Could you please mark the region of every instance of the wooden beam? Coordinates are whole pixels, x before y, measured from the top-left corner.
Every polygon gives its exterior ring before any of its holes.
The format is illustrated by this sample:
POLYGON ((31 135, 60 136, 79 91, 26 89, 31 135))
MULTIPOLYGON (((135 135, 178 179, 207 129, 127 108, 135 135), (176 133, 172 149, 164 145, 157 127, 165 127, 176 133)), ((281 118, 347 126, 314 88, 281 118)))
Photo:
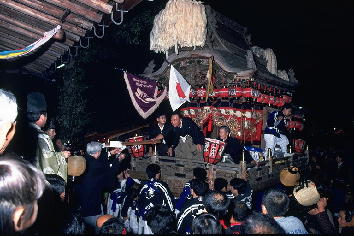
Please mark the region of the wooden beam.
MULTIPOLYGON (((41 55, 36 57, 34 60, 38 60, 39 59, 43 60, 43 64, 45 64, 49 66, 55 61, 59 58, 55 54, 54 56, 52 51, 48 50, 41 55)), ((6 49, 4 50, 10 50, 19 49, 25 47, 21 44, 15 42, 17 41, 12 41, 7 38, 3 37, 1 37, 0 40, 0 45, 2 45, 6 46, 6 49)), ((61 54, 58 55, 61 56, 61 54)))
POLYGON ((40 65, 46 69, 49 68, 52 63, 49 62, 51 61, 45 61, 47 60, 37 58, 37 59, 31 62, 31 63, 35 62, 39 65, 40 65))
POLYGON ((31 66, 38 69, 39 71, 43 71, 46 69, 43 67, 44 66, 40 64, 35 62, 31 62, 27 64, 25 64, 31 66))
POLYGON ((30 65, 25 65, 27 66, 22 66, 30 72, 31 71, 39 74, 43 74, 43 72, 38 69, 37 68, 30 65))
MULTIPOLYGON (((25 45, 28 45, 32 43, 38 39, 39 38, 33 38, 15 31, 12 31, 7 28, 0 27, 0 31, 7 34, 11 39, 16 40, 16 38, 18 38, 27 41, 25 42, 29 42, 25 45)), ((69 48, 67 47, 63 47, 63 44, 62 44, 58 42, 55 42, 50 45, 51 51, 52 51, 59 55, 59 56, 63 53, 69 48)))
MULTIPOLYGON (((143 1, 141 0, 125 0, 124 2, 119 5, 119 9, 120 9, 127 12, 133 8, 138 4, 143 1)), ((116 2, 118 2, 117 0, 116 2)))
POLYGON ((98 14, 98 13, 88 8, 74 3, 67 0, 43 0, 49 3, 57 6, 63 8, 65 8, 76 14, 81 16, 91 21, 99 23, 102 19, 102 14, 98 14))
MULTIPOLYGON (((50 3, 46 3, 42 1, 36 0, 20 0, 21 3, 27 6, 37 10, 45 13, 51 15, 60 20, 65 13, 64 7, 62 6, 53 6, 55 5, 54 1, 46 1, 50 3)), ((65 21, 79 26, 88 30, 92 30, 93 23, 82 18, 83 17, 84 17, 90 20, 85 13, 86 12, 78 12, 78 14, 76 15, 71 13, 66 17, 65 21), (78 15, 82 16, 82 17, 76 16, 78 15)), ((99 23, 102 17, 102 16, 99 17, 99 23)))
POLYGON ((113 7, 107 3, 103 2, 99 0, 76 0, 76 1, 86 5, 92 8, 100 11, 104 13, 109 14, 113 11, 112 10, 113 7))
MULTIPOLYGON (((48 31, 54 28, 52 25, 42 21, 42 20, 37 19, 24 14, 19 14, 17 11, 0 5, 0 8, 2 19, 3 20, 7 22, 25 29, 33 32, 36 33, 42 37, 44 32, 48 31)), ((67 36, 68 36, 66 40, 69 45, 74 43, 74 41, 78 41, 81 37, 72 33, 67 31, 67 36)))
MULTIPOLYGON (((4 17, 3 15, 0 15, 0 27, 6 28, 12 31, 18 32, 27 36, 28 37, 35 39, 33 42, 37 40, 42 37, 43 37, 43 32, 41 32, 41 34, 35 32, 33 32, 37 30, 31 27, 33 26, 20 22, 15 24, 9 23, 7 20, 9 19, 4 20, 3 21, 4 17), (25 26, 32 28, 31 30, 27 30, 29 29, 25 26)), ((68 39, 67 39, 62 43, 67 45, 72 46, 74 45, 74 41, 72 41, 68 39)), ((14 21, 14 20, 10 18, 9 21, 14 21)))
POLYGON ((19 3, 9 0, 4 0, 0 2, 0 4, 1 4, 22 13, 30 16, 34 18, 39 19, 46 23, 50 24, 54 26, 59 25, 61 25, 64 30, 80 36, 84 36, 86 34, 86 30, 83 29, 77 26, 67 22, 61 23, 59 19, 57 19, 54 17, 47 14, 45 14, 37 10, 31 8, 19 3))
POLYGON ((4 44, 11 45, 12 50, 14 50, 21 49, 25 47, 26 46, 22 44, 15 41, 13 41, 7 38, 3 37, 0 38, 0 43, 4 44))

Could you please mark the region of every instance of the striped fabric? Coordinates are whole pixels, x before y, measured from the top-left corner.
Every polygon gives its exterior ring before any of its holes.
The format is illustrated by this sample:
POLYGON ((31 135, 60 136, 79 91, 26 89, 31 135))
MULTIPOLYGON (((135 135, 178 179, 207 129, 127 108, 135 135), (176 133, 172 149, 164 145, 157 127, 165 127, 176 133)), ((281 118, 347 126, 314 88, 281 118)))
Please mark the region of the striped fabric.
POLYGON ((25 55, 35 50, 52 38, 60 29, 61 27, 59 24, 56 28, 44 33, 44 36, 28 46, 22 49, 5 51, 0 52, 0 59, 10 59, 25 55))

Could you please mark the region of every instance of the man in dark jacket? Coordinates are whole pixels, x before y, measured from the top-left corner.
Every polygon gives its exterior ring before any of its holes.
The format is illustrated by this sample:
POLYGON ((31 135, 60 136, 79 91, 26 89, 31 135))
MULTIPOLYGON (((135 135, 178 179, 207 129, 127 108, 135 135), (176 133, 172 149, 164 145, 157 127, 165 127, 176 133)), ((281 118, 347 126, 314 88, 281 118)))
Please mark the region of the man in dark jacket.
POLYGON ((206 212, 204 205, 203 200, 204 195, 206 194, 209 188, 208 184, 204 181, 198 180, 199 179, 194 179, 190 181, 190 185, 192 198, 187 200, 185 203, 181 212, 178 216, 177 229, 178 233, 183 234, 189 234, 193 231, 191 229, 192 225, 192 222, 195 217, 205 212, 206 212))
POLYGON ((80 181, 77 187, 78 198, 81 209, 81 213, 83 217, 84 222, 96 230, 96 221, 98 217, 102 214, 101 207, 102 194, 104 191, 108 191, 112 190, 116 187, 117 183, 116 173, 118 172, 119 164, 119 160, 114 161, 111 167, 105 159, 101 158, 100 159, 102 144, 97 142, 91 142, 87 144, 86 151, 87 155, 85 156, 86 162, 86 169, 84 174, 80 177, 80 181))
POLYGON ((292 112, 292 108, 291 105, 287 104, 282 107, 281 111, 275 111, 271 113, 268 115, 267 126, 264 131, 265 149, 264 155, 266 156, 267 154, 267 150, 271 148, 272 155, 274 154, 275 146, 279 145, 281 149, 285 156, 290 155, 287 151, 287 145, 289 144, 289 140, 285 134, 287 133, 285 116, 286 117, 290 116, 292 112))
POLYGON ((149 138, 152 139, 161 140, 161 143, 157 144, 156 147, 158 155, 167 155, 168 148, 171 146, 171 137, 173 129, 172 125, 170 123, 166 123, 166 115, 163 113, 159 113, 156 117, 157 122, 150 126, 149 134, 149 138))
POLYGON ((238 164, 240 161, 242 151, 242 147, 240 143, 237 139, 230 136, 230 128, 226 126, 221 126, 219 130, 219 140, 223 141, 226 144, 224 149, 223 154, 229 154, 232 159, 234 162, 234 163, 238 164))
POLYGON ((182 117, 178 112, 172 114, 171 119, 171 123, 174 128, 173 129, 172 145, 170 149, 169 147, 168 153, 171 157, 174 149, 180 144, 184 144, 188 138, 189 137, 191 137, 193 144, 196 145, 196 151, 200 153, 201 153, 203 148, 204 142, 204 136, 202 132, 195 122, 191 119, 186 117, 182 117))
POLYGON ((207 182, 207 173, 205 169, 200 167, 197 167, 193 169, 193 179, 185 183, 183 190, 180 195, 180 196, 176 202, 175 208, 175 212, 177 216, 180 212, 186 201, 191 199, 192 198, 191 191, 191 181, 194 179, 201 180, 199 181, 207 182))
POLYGON ((146 220, 146 215, 150 209, 151 209, 155 206, 160 205, 167 206, 171 212, 174 212, 173 196, 168 186, 164 181, 160 181, 161 175, 161 169, 159 165, 155 164, 151 164, 146 168, 146 172, 149 179, 143 186, 139 194, 139 198, 137 203, 138 207, 139 225, 139 234, 151 234, 151 230, 148 226, 146 220))

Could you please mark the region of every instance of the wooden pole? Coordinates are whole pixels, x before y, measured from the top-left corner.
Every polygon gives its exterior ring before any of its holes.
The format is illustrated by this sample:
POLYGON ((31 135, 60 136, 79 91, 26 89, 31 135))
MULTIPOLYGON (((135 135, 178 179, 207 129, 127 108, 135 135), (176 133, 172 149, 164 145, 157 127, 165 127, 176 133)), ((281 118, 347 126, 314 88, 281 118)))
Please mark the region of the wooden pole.
POLYGON ((77 1, 88 6, 100 11, 104 13, 109 14, 112 12, 113 6, 109 4, 99 0, 75 0, 77 1))
POLYGON ((61 23, 59 19, 57 19, 54 17, 47 14, 45 14, 39 11, 26 6, 17 2, 11 1, 1 1, 0 4, 27 15, 39 20, 43 21, 43 25, 44 24, 46 23, 51 25, 54 27, 57 25, 61 25, 64 30, 69 32, 75 35, 81 36, 85 36, 86 32, 86 30, 74 25, 67 22, 63 23, 61 23))
MULTIPOLYGON (((97 12, 92 10, 87 7, 84 7, 73 2, 66 0, 43 0, 46 2, 54 5, 58 7, 65 8, 69 10, 73 13, 91 21, 98 23, 102 20, 102 14, 97 13, 97 12)), ((85 0, 85 2, 90 2, 86 0, 85 0)), ((47 7, 46 10, 47 12, 47 7)))

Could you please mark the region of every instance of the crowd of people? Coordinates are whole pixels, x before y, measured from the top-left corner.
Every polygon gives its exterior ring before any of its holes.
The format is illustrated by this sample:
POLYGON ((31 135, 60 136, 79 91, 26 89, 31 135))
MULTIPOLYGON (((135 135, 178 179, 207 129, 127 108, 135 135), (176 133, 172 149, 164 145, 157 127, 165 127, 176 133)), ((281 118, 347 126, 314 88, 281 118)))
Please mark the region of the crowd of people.
MULTIPOLYGON (((229 181, 223 178, 209 179, 206 170, 200 167, 193 168, 193 178, 187 182, 179 196, 174 196, 167 183, 163 182, 161 166, 154 163, 147 166, 145 181, 133 178, 130 174, 131 164, 130 154, 126 146, 119 142, 107 147, 98 142, 87 142, 84 156, 86 163, 85 173, 76 178, 68 178, 67 158, 72 154, 60 145, 54 145, 55 125, 47 120, 48 115, 44 96, 39 93, 31 93, 27 98, 27 112, 28 126, 27 132, 19 133, 25 137, 26 142, 16 153, 6 150, 12 139, 17 135, 16 130, 18 110, 16 99, 11 92, 0 89, 0 232, 5 235, 14 233, 33 235, 78 234, 321 234, 352 233, 354 228, 353 189, 353 170, 340 152, 311 152, 308 168, 304 171, 291 166, 282 170, 279 177, 279 184, 263 191, 254 191, 247 179, 234 178, 229 181)), ((150 133, 150 138, 162 140, 157 150, 160 154, 169 155, 184 151, 177 148, 180 142, 185 143, 188 136, 195 145, 194 152, 201 152, 203 143, 203 135, 192 120, 173 113, 170 126, 165 115, 159 115, 150 133), (171 131, 178 128, 178 136, 171 135, 171 131)), ((236 163, 241 149, 237 140, 230 137, 230 130, 225 126, 220 129, 219 138, 230 143, 226 151, 236 163)), ((268 136, 276 134, 269 132, 268 136)))

